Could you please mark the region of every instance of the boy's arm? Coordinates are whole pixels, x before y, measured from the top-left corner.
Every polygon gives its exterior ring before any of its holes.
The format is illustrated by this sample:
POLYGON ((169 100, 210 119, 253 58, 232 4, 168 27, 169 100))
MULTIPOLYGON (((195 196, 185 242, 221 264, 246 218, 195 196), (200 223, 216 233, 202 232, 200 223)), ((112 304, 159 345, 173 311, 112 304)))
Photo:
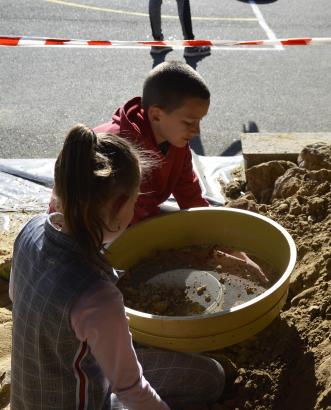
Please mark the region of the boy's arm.
POLYGON ((104 374, 109 381, 112 391, 129 410, 170 410, 144 377, 141 366, 137 359, 128 325, 121 293, 111 282, 100 281, 97 286, 81 296, 74 306, 71 315, 71 324, 78 341, 86 342, 104 374))
POLYGON ((193 169, 191 152, 189 147, 187 147, 185 155, 184 164, 180 176, 173 192, 173 194, 180 208, 183 209, 198 207, 205 207, 209 206, 209 202, 202 197, 202 193, 198 178, 193 169))
POLYGON ((143 194, 140 194, 135 206, 134 215, 133 220, 132 220, 130 225, 133 225, 145 219, 150 217, 157 216, 160 212, 159 204, 157 199, 155 195, 151 195, 142 193, 143 194))

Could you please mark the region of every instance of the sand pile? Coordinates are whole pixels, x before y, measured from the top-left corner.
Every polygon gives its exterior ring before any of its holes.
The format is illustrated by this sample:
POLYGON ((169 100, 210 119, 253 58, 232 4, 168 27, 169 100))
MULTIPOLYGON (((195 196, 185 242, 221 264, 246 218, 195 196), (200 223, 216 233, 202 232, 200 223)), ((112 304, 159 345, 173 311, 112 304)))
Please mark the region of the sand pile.
POLYGON ((37 213, 27 212, 4 212, 0 214, 0 235, 1 239, 0 254, 0 278, 9 278, 10 265, 11 261, 13 244, 16 237, 21 228, 27 221, 33 217, 37 213))
MULTIPOLYGON (((331 294, 330 289, 331 267, 331 147, 323 144, 305 147, 299 158, 299 165, 281 161, 273 161, 255 166, 248 171, 246 188, 250 190, 243 197, 228 201, 228 206, 251 210, 269 216, 284 226, 294 238, 298 251, 298 260, 291 278, 288 300, 279 318, 253 339, 242 344, 228 348, 214 354, 228 370, 228 381, 221 409, 299 409, 331 409, 331 294)), ((226 191, 238 193, 232 186, 243 186, 243 181, 235 181, 226 191)))

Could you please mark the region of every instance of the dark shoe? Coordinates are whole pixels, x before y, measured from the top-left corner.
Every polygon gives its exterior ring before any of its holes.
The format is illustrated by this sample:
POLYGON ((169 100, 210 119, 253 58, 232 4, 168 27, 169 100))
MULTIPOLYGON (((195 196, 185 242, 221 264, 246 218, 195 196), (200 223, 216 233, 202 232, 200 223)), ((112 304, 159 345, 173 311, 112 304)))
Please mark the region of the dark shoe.
POLYGON ((184 56, 187 57, 206 56, 211 54, 211 48, 208 46, 196 46, 194 47, 185 47, 184 52, 184 56))
POLYGON ((158 55, 167 53, 173 50, 173 48, 169 46, 152 46, 150 52, 150 54, 154 55, 158 55))

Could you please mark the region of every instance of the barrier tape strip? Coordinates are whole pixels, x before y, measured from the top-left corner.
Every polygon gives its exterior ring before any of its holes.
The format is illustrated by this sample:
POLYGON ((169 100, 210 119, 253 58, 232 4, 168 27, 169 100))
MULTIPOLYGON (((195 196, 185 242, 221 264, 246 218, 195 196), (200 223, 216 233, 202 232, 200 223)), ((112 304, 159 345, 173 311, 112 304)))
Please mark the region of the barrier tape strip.
POLYGON ((141 46, 180 46, 184 47, 205 46, 215 46, 219 47, 236 46, 260 46, 264 45, 273 46, 279 45, 288 46, 315 45, 322 45, 331 44, 331 38, 326 37, 322 38, 298 38, 276 39, 245 41, 223 40, 177 40, 155 41, 145 41, 95 40, 63 39, 55 38, 34 37, 21 36, 0 36, 0 46, 10 47, 14 46, 25 47, 39 47, 52 46, 73 47, 77 46, 100 47, 115 46, 128 47, 140 45, 141 46))

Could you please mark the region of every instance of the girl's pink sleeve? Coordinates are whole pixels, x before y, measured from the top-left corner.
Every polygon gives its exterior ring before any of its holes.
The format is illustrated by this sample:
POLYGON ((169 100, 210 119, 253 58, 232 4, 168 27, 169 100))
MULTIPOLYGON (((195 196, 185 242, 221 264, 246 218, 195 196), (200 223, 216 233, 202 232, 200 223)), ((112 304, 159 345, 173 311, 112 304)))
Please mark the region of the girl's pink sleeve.
POLYGON ((71 312, 71 325, 78 340, 87 343, 92 353, 110 384, 112 392, 116 394, 119 400, 130 410, 170 410, 167 405, 145 379, 143 375, 141 366, 137 359, 128 325, 128 320, 125 313, 122 295, 116 286, 110 282, 100 280, 96 286, 83 294, 75 304, 71 312))

